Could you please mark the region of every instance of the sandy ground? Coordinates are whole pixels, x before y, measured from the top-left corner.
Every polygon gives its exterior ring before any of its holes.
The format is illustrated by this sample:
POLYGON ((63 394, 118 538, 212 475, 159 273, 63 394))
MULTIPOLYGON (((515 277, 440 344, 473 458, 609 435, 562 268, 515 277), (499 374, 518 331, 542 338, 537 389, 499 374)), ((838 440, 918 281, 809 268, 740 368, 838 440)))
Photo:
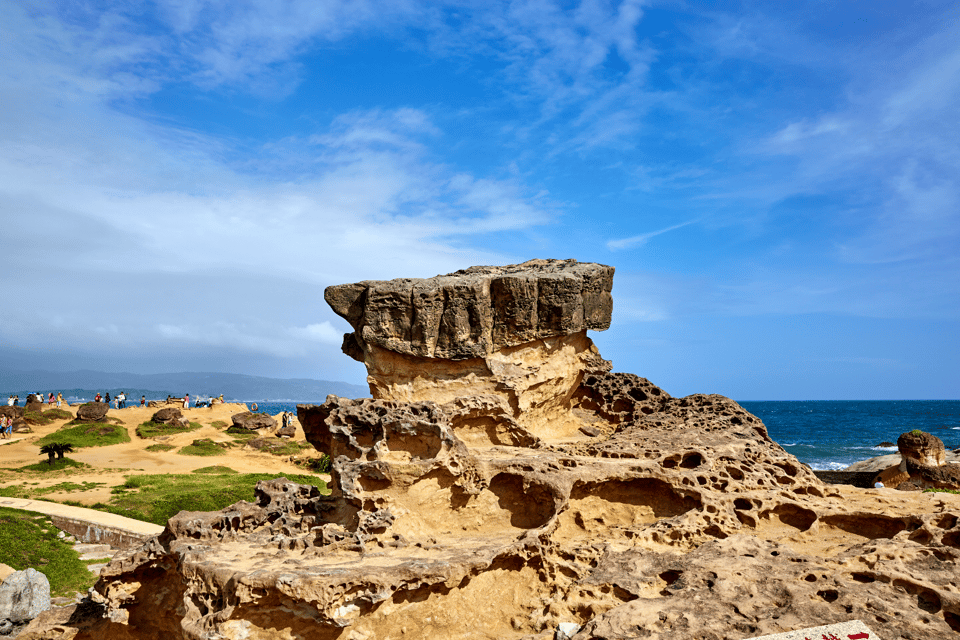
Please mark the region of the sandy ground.
MULTIPOLYGON (((243 446, 227 449, 223 456, 199 456, 179 455, 176 451, 196 439, 207 438, 216 441, 233 442, 233 437, 211 424, 218 421, 231 425, 231 415, 249 410, 246 405, 228 403, 209 408, 194 408, 182 410, 188 420, 205 425, 200 429, 172 436, 149 439, 139 438, 135 432, 136 426, 148 421, 157 409, 133 407, 118 410, 111 408, 107 417, 119 419, 128 430, 132 442, 108 446, 78 449, 67 457, 91 465, 90 469, 66 470, 52 474, 36 473, 18 473, 11 470, 46 460, 35 441, 65 425, 70 419, 59 420, 45 426, 34 426, 32 434, 16 434, 12 440, 0 440, 0 487, 27 483, 32 488, 42 488, 65 482, 80 484, 87 482, 104 485, 87 491, 44 494, 42 500, 74 500, 86 505, 109 500, 111 488, 124 483, 127 476, 133 474, 184 474, 203 467, 222 465, 242 473, 267 472, 279 475, 310 473, 294 464, 287 457, 271 455, 243 446), (167 452, 146 452, 146 447, 161 442, 178 448, 167 452)), ((298 454, 299 458, 319 457, 321 452, 306 450, 298 454)), ((304 433, 296 421, 297 433, 294 440, 304 440, 304 433)), ((75 414, 77 407, 63 407, 75 414)), ((280 422, 280 414, 273 416, 280 422)))

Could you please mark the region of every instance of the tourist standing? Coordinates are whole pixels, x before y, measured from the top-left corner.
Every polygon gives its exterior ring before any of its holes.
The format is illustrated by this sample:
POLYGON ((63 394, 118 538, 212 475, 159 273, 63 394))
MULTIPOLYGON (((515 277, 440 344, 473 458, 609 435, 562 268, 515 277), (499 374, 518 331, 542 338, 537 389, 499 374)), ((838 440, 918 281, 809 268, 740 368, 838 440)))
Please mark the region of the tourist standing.
POLYGON ((8 398, 7 406, 14 406, 14 396, 12 395, 11 394, 8 398))
POLYGON ((63 401, 62 393, 58 391, 56 398, 56 406, 58 409, 62 407, 61 406, 63 401))
POLYGON ((189 394, 185 394, 183 402, 183 408, 189 408, 189 394))
POLYGON ((100 393, 98 392, 95 397, 94 401, 98 403, 101 402, 102 397, 100 393))
POLYGON ((146 404, 145 395, 142 395, 140 403, 141 408, 145 407, 146 404))

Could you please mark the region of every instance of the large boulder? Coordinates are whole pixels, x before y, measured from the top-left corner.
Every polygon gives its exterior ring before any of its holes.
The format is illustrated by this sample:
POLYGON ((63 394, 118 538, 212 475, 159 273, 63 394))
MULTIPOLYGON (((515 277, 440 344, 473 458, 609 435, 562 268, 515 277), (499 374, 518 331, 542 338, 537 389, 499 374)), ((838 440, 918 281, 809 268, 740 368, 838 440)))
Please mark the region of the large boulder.
POLYGON ((89 402, 82 405, 77 408, 77 419, 84 422, 100 422, 105 421, 109 408, 108 403, 96 402, 89 402))
POLYGON ((6 578, 0 586, 0 620, 9 620, 15 623, 22 623, 33 619, 51 606, 50 593, 50 585, 46 576, 31 567, 21 571, 16 571, 6 578))
POLYGON ((171 407, 166 407, 154 413, 150 420, 153 422, 159 424, 178 424, 182 423, 182 413, 179 408, 171 407))
POLYGON ((937 436, 918 430, 914 430, 900 435, 897 442, 898 450, 904 459, 911 460, 920 465, 935 467, 946 463, 945 448, 943 443, 937 436))
MULTIPOLYGON (((36 413, 38 414, 42 412, 46 406, 43 402, 40 402, 28 400, 26 404, 24 409, 26 413, 36 413)), ((29 396, 32 398, 35 396, 29 396)))
POLYGON ((24 408, 19 406, 14 406, 4 405, 0 407, 0 416, 9 417, 15 420, 22 417, 24 412, 24 408))
POLYGON ((232 427, 249 431, 257 431, 263 429, 274 429, 277 425, 277 421, 269 415, 260 413, 245 412, 231 415, 232 427))

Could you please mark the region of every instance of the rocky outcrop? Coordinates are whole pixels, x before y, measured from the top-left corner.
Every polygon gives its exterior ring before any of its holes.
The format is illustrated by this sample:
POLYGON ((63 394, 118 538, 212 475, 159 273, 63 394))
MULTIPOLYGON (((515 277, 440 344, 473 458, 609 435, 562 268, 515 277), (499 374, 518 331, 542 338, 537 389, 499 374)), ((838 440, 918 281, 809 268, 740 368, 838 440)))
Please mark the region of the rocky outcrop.
POLYGON ((77 409, 77 420, 85 422, 101 422, 105 421, 110 406, 106 403, 96 402, 90 402, 79 406, 77 409))
MULTIPOLYGON (((677 399, 639 376, 609 372, 581 329, 530 338, 523 342, 461 359, 404 352, 380 340, 390 312, 376 311, 377 322, 357 326, 375 397, 358 401, 330 396, 322 405, 299 405, 298 418, 309 442, 333 460, 328 493, 281 478, 257 484, 255 503, 240 502, 216 513, 178 513, 158 537, 105 566, 86 609, 61 637, 110 639, 270 639, 369 640, 376 638, 545 640, 555 638, 734 640, 858 618, 885 639, 947 637, 960 631, 960 505, 950 496, 870 490, 829 487, 770 438, 762 422, 727 397, 699 394, 677 399)), ((340 313, 359 319, 370 309, 404 309, 367 300, 404 300, 361 287, 333 296, 340 313)), ((495 310, 517 286, 497 289, 489 304, 495 310)), ((479 341, 466 329, 455 338, 468 346, 479 341)))
POLYGON ((186 422, 179 408, 172 407, 166 407, 154 413, 150 420, 152 422, 159 424, 171 424, 179 426, 187 423, 186 422))
POLYGON ((14 420, 22 418, 24 411, 24 407, 16 406, 2 405, 0 408, 0 416, 9 417, 14 420))
POLYGON ((880 471, 876 476, 875 481, 882 482, 884 486, 891 487, 906 491, 916 491, 930 488, 956 490, 960 489, 960 459, 952 452, 946 452, 942 441, 934 435, 917 430, 904 433, 898 438, 899 460, 886 456, 861 463, 850 468, 857 467, 862 470, 873 469, 880 471))
POLYGON ((937 437, 925 432, 914 430, 900 435, 897 441, 898 450, 905 460, 912 461, 918 465, 933 467, 939 466, 945 463, 945 448, 943 442, 937 437))
POLYGON ((272 417, 266 414, 258 413, 244 412, 231 416, 232 428, 241 429, 250 432, 255 432, 262 429, 274 429, 277 425, 277 421, 272 417))

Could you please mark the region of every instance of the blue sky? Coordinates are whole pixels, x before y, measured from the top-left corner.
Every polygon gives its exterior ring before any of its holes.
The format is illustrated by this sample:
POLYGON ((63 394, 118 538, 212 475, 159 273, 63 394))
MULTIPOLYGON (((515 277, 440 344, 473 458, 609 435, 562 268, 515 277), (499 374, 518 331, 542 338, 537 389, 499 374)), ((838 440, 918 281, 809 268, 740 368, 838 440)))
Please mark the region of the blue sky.
POLYGON ((758 3, 463 1, 177 0, 138 3, 0 0, 0 246, 3 311, 0 315, 0 367, 155 372, 202 370, 363 382, 364 368, 338 352, 346 326, 322 301, 324 286, 357 280, 431 276, 478 264, 507 264, 537 257, 573 258, 616 266, 614 326, 592 337, 615 368, 647 377, 674 395, 711 391, 740 399, 959 398, 960 379, 960 11, 950 2, 792 2, 758 3))

